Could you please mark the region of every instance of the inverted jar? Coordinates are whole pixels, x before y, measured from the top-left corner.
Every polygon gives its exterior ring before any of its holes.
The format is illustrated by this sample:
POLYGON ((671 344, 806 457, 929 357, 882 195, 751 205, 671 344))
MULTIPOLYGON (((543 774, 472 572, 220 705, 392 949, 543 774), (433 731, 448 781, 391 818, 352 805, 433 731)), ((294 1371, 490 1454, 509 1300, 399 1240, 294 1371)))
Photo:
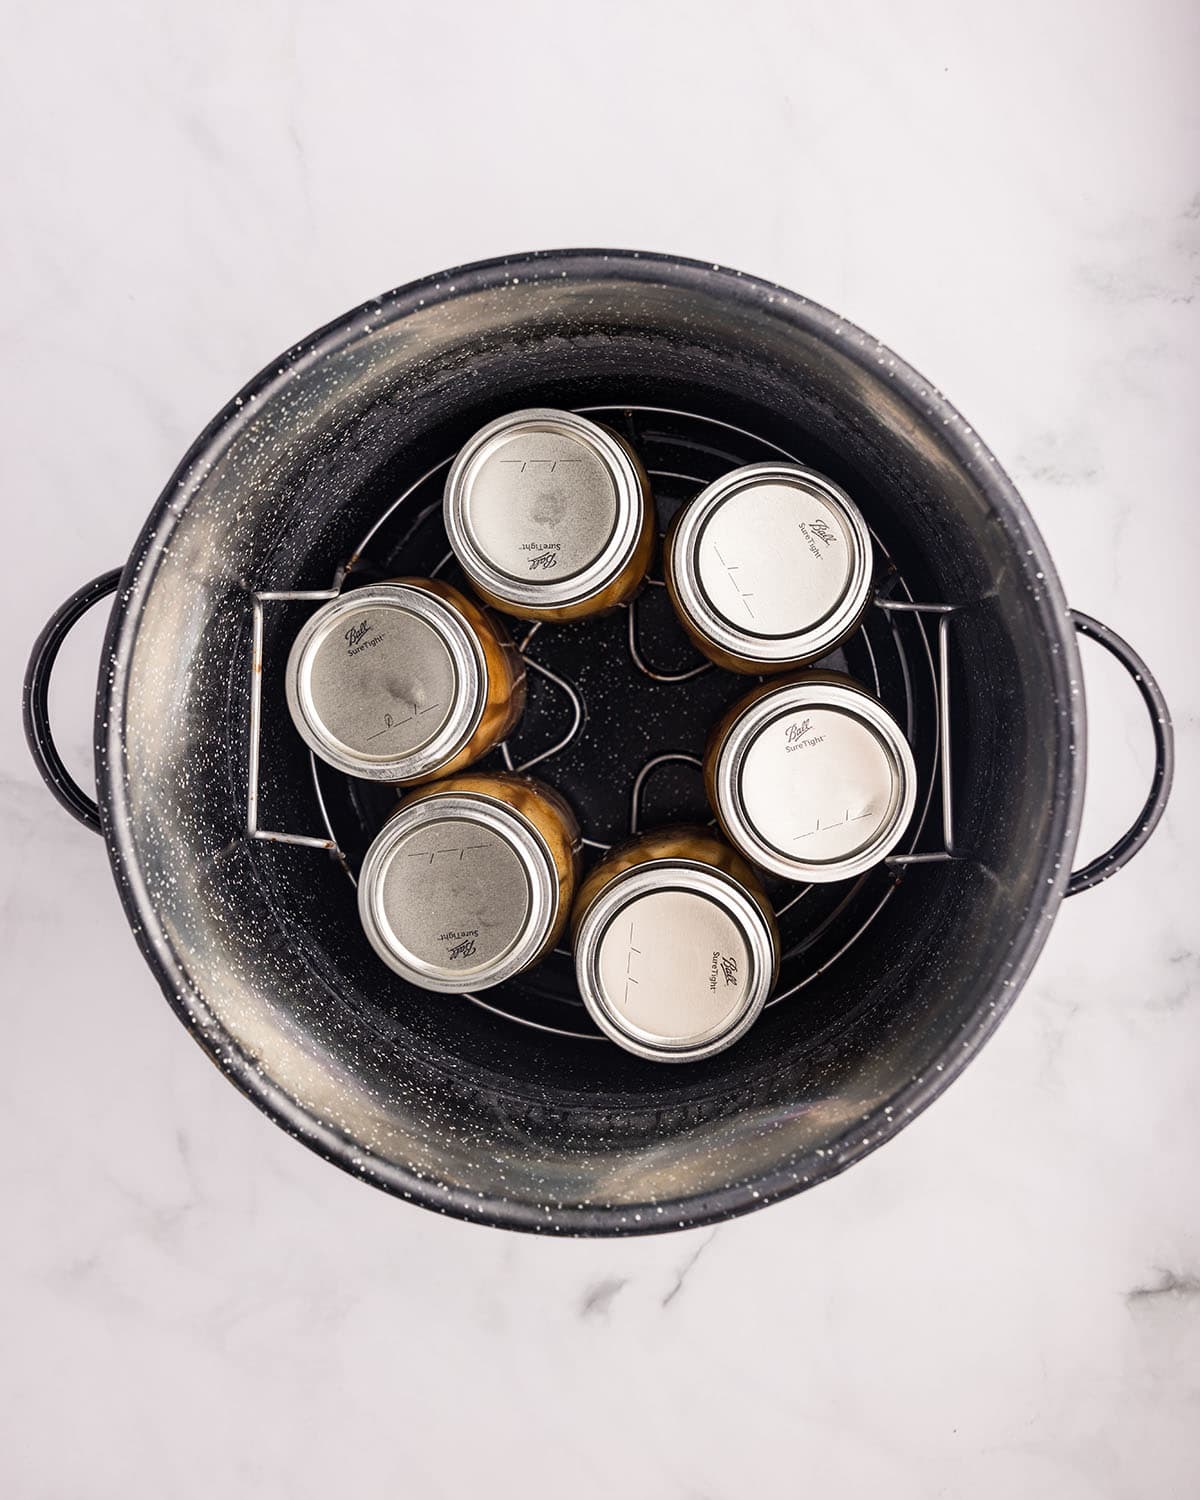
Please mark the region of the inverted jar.
POLYGON ((809 671, 758 686, 732 706, 713 729, 705 754, 704 773, 709 800, 726 837, 746 858, 770 872, 792 880, 819 883, 854 878, 885 858, 897 846, 912 816, 916 795, 916 771, 911 749, 893 716, 859 684, 841 674, 809 671))
POLYGON ((339 770, 361 778, 400 785, 414 784, 462 769, 488 752, 512 730, 524 709, 525 665, 500 622, 456 589, 438 580, 405 578, 348 591, 314 613, 294 641, 286 668, 287 703, 297 730, 314 753, 339 770))
POLYGON ((610 854, 591 872, 580 888, 572 921, 577 984, 591 1017, 610 1039, 639 1057, 662 1062, 687 1062, 710 1056, 735 1043, 757 1019, 776 981, 779 961, 779 942, 773 911, 752 870, 722 841, 703 829, 675 828, 646 834, 610 854))
POLYGON ((461 450, 448 473, 444 501, 445 526, 452 548, 472 586, 496 609, 526 619, 566 621, 602 613, 627 599, 641 585, 650 562, 655 538, 655 512, 648 481, 637 454, 612 431, 573 413, 537 407, 512 413, 484 426, 461 450))
POLYGON ((669 530, 664 551, 664 573, 670 596, 683 626, 700 651, 726 669, 746 673, 776 673, 808 664, 829 653, 856 628, 869 601, 872 569, 871 535, 857 506, 838 486, 814 471, 786 463, 761 463, 731 471, 713 483, 678 513, 669 530))
POLYGON ((417 986, 444 993, 462 993, 492 987, 534 965, 555 945, 566 923, 574 895, 579 853, 579 829, 570 807, 553 789, 530 778, 503 774, 466 774, 437 782, 408 796, 372 842, 358 879, 359 916, 375 952, 393 970, 417 986))

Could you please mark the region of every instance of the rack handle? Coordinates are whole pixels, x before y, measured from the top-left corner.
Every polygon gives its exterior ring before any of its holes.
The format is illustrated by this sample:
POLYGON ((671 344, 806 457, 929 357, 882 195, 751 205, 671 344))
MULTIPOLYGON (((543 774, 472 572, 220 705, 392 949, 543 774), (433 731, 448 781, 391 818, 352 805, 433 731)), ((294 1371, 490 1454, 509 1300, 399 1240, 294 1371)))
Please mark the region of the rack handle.
POLYGON ((1069 616, 1077 632, 1093 640, 1113 655, 1131 676, 1148 710, 1155 744, 1155 765, 1149 792, 1143 807, 1131 827, 1106 851, 1081 869, 1071 873, 1066 892, 1067 897, 1088 889, 1116 874, 1146 843, 1161 819, 1169 797, 1174 774, 1174 735, 1169 711, 1162 691, 1143 660, 1123 638, 1095 618, 1073 609, 1069 616))
POLYGON ((68 771, 53 740, 49 717, 49 687, 53 668, 61 646, 73 627, 91 607, 117 590, 124 570, 114 569, 99 576, 76 591, 54 612, 34 643, 25 674, 23 690, 23 719, 26 741, 39 773, 56 800, 83 825, 100 834, 101 822, 97 802, 80 787, 68 771))

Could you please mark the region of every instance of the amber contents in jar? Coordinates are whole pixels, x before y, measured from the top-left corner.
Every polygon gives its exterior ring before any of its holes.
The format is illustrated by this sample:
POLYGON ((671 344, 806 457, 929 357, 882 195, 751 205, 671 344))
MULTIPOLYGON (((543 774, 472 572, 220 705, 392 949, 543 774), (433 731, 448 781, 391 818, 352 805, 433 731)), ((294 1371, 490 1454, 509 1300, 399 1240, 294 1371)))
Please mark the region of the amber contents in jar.
POLYGON ((471 765, 500 744, 515 727, 523 714, 526 698, 526 671, 525 664, 504 623, 459 590, 440 580, 399 579, 399 583, 420 584, 443 599, 466 619, 476 635, 484 657, 487 687, 483 709, 474 732, 458 754, 437 769, 408 780, 409 785, 450 775, 471 765))
POLYGON ((315 754, 349 775, 396 785, 414 785, 467 767, 506 737, 520 717, 525 701, 525 666, 501 621, 456 589, 439 580, 402 578, 347 591, 314 613, 296 638, 287 665, 286 686, 289 710, 299 733, 315 754))
POLYGON ((700 826, 680 825, 641 833, 613 849, 589 873, 579 887, 572 920, 574 931, 592 899, 616 876, 639 865, 656 860, 687 860, 713 867, 741 884, 761 908, 767 920, 774 924, 773 910, 752 867, 724 840, 700 826))
POLYGON ((467 772, 417 790, 403 799, 402 808, 439 795, 466 794, 488 797, 505 804, 531 824, 545 843, 555 867, 558 893, 558 911, 538 957, 558 942, 572 909, 580 863, 581 846, 579 825, 572 808, 556 789, 532 777, 511 773, 467 772))
POLYGON ((708 1056, 736 1042, 757 1018, 778 975, 779 941, 772 908, 751 869, 730 847, 702 828, 673 828, 643 835, 604 858, 582 884, 572 920, 578 985, 593 1021, 616 1043, 640 1056, 654 1061, 684 1062, 708 1056))
POLYGON ((760 684, 734 703, 712 729, 703 760, 707 795, 723 832, 741 853, 760 867, 789 880, 820 883, 854 878, 887 857, 900 841, 915 806, 916 772, 911 750, 894 718, 864 687, 842 673, 807 671, 760 684))
POLYGON ((751 465, 722 476, 675 515, 664 546, 664 576, 672 603, 686 633, 700 651, 725 669, 749 675, 795 670, 828 654, 859 625, 870 598, 872 550, 868 526, 850 497, 825 477, 789 462, 751 465))
POLYGON ((447 476, 444 516, 450 544, 477 594, 497 610, 525 619, 564 622, 604 614, 629 598, 642 584, 653 554, 656 531, 655 509, 647 477, 637 454, 617 433, 576 413, 539 408, 512 413, 486 426, 464 446, 447 476))
POLYGON ((506 773, 468 773, 431 784, 404 798, 369 849, 359 880, 359 912, 366 934, 382 960, 415 985, 443 992, 469 992, 495 985, 536 964, 558 942, 571 908, 578 866, 579 832, 572 810, 553 789, 530 778, 506 773))

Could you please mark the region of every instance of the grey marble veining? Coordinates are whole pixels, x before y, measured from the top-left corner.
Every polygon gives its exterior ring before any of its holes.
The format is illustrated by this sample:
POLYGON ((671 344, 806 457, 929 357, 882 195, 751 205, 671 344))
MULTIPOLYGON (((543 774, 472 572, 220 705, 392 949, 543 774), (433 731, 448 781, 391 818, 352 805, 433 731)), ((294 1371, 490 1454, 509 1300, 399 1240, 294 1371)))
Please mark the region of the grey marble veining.
MULTIPOLYGON (((915 7, 695 7, 689 14, 617 4, 595 25, 539 4, 438 17, 370 3, 104 12, 57 4, 11 14, 0 91, 8 165, 3 458, 10 565, 4 633, 2 965, 8 1030, 3 1152, 4 1492, 19 1495, 561 1494, 719 1500, 798 1493, 1090 1497, 1189 1496, 1200 1472, 1200 1211, 1194 1186, 1200 1105, 1196 611, 1199 220, 1196 183, 1195 17, 1178 2, 1117 14, 1078 4, 1004 12, 925 1, 915 7), (744 267, 846 312, 937 381, 1009 469, 1047 539, 1071 601, 1125 633, 1158 673, 1176 714, 1181 769, 1167 822, 1121 877, 1066 904, 1019 1004, 963 1080, 888 1148, 812 1194, 714 1229, 649 1241, 540 1243, 434 1217, 368 1191, 295 1146, 230 1089, 172 1017, 130 939, 100 846, 43 793, 21 743, 14 702, 28 644, 50 608, 86 578, 122 560, 169 471, 197 431, 247 376, 312 327, 386 286, 481 254, 591 241, 665 249, 744 267)), ((1085 643, 1091 748, 1081 859, 1098 851, 1133 816, 1147 783, 1149 735, 1122 674, 1085 643)), ((52 705, 71 764, 86 768, 98 629, 93 621, 66 650, 52 705)))

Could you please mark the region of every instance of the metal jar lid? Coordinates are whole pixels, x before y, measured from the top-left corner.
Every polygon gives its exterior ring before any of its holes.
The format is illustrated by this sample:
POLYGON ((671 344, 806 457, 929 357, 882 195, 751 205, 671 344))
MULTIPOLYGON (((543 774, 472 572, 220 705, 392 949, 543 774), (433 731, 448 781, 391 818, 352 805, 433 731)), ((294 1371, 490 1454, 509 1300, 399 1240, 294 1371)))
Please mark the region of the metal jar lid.
POLYGON ((748 858, 777 875, 794 880, 818 883, 853 878, 880 861, 896 847, 914 811, 917 777, 912 752, 898 725, 884 707, 858 686, 820 680, 788 682, 753 698, 727 729, 717 749, 711 777, 717 816, 730 841, 748 858))
POLYGON ((738 883, 706 864, 681 858, 645 861, 613 877, 588 906, 574 935, 577 985, 594 1022, 618 1045, 646 1059, 671 1062, 693 1061, 711 1055, 739 1040, 761 1012, 775 979, 774 938, 762 909, 738 883))
POLYGON ((643 529, 647 500, 636 463, 615 436, 586 418, 564 411, 535 408, 508 414, 482 428, 459 453, 450 470, 445 488, 444 519, 451 546, 469 579, 488 594, 515 607, 560 608, 576 604, 602 591, 631 561, 643 529))
POLYGON ((483 652, 472 627, 453 605, 434 593, 412 583, 385 583, 352 590, 319 609, 306 623, 291 648, 286 673, 287 703, 298 731, 315 754, 344 772, 369 780, 399 782, 431 773, 454 757, 471 738, 483 712, 487 694, 487 670, 483 652))
POLYGON ((414 985, 444 993, 465 993, 496 985, 525 969, 538 957, 558 915, 559 887, 553 855, 531 822, 506 803, 480 793, 445 793, 422 798, 393 815, 369 848, 358 881, 359 915, 366 935, 383 962, 414 985))
POLYGON ((717 479, 682 511, 671 540, 670 565, 677 605, 699 634, 732 655, 766 664, 814 660, 830 651, 855 625, 869 597, 872 565, 871 537, 861 513, 849 497, 826 477, 795 465, 771 462, 740 468, 717 479))

